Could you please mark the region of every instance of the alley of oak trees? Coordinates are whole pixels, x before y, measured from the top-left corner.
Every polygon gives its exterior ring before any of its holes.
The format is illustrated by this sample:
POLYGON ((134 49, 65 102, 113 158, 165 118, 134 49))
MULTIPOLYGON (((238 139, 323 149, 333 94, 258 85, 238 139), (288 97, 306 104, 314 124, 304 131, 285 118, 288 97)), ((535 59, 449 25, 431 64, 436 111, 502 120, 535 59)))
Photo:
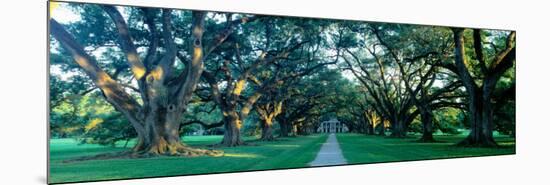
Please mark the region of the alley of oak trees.
POLYGON ((390 137, 403 138, 412 133, 421 133, 420 142, 435 142, 433 135, 436 131, 452 133, 459 129, 466 129, 470 134, 458 145, 469 146, 497 147, 493 137, 494 130, 515 137, 515 31, 505 31, 396 24, 253 15, 231 13, 83 4, 74 4, 63 7, 79 15, 79 20, 59 23, 54 15, 49 19, 50 31, 50 107, 51 137, 78 137, 82 142, 111 145, 118 141, 137 140, 133 149, 120 155, 135 157, 167 155, 192 156, 203 155, 220 156, 224 151, 189 147, 180 138, 187 133, 203 130, 207 133, 223 135, 218 146, 236 146, 249 144, 242 137, 253 135, 264 141, 315 133, 320 122, 336 116, 353 132, 390 137))

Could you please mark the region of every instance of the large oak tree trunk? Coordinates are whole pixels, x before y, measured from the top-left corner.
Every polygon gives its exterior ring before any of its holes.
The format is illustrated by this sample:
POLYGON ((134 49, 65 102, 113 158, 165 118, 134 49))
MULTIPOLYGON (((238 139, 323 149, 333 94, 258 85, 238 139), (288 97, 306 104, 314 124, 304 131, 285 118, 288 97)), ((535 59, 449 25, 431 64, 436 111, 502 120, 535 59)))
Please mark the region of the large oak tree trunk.
POLYGON ((494 147, 498 144, 494 141, 493 134, 493 111, 491 99, 498 80, 506 70, 512 67, 515 60, 515 32, 511 32, 508 36, 506 48, 497 55, 491 65, 487 67, 484 60, 482 42, 481 44, 480 30, 474 30, 474 42, 476 57, 479 63, 480 68, 484 74, 481 86, 477 85, 466 66, 467 60, 465 52, 464 29, 454 28, 453 32, 455 47, 455 64, 457 73, 460 77, 461 81, 469 95, 469 107, 471 132, 467 138, 457 145, 468 146, 494 147))
MULTIPOLYGON (((471 76, 465 65, 466 59, 464 41, 464 29, 455 29, 453 30, 455 46, 455 64, 462 83, 469 95, 469 106, 468 104, 470 119, 470 124, 471 130, 469 136, 464 140, 458 143, 458 145, 465 146, 496 146, 496 143, 493 138, 492 131, 492 114, 490 98, 491 98, 492 84, 487 84, 484 79, 483 89, 479 88, 471 76)), ((492 83, 496 83, 496 80, 489 82, 492 83)))
POLYGON ((433 136, 433 115, 431 111, 429 110, 423 110, 421 114, 421 119, 423 127, 423 132, 422 136, 419 141, 424 142, 435 142, 435 140, 433 136))
POLYGON ((271 141, 275 140, 274 136, 273 135, 273 123, 272 119, 266 118, 268 119, 262 119, 261 121, 262 127, 262 131, 260 140, 265 141, 271 141))
POLYGON ((469 102, 470 122, 470 133, 467 138, 457 144, 463 146, 475 146, 492 147, 497 146, 492 134, 493 130, 492 121, 492 112, 490 99, 484 99, 485 95, 483 96, 479 94, 479 90, 469 96, 471 101, 469 102))
POLYGON ((138 141, 131 151, 133 151, 132 155, 141 156, 171 155, 191 156, 208 155, 221 155, 222 153, 218 151, 190 148, 181 142, 179 132, 179 123, 178 121, 181 114, 177 114, 169 112, 164 108, 149 113, 144 124, 145 128, 144 132, 137 137, 138 141))
POLYGON ((271 141, 275 140, 274 136, 273 135, 273 121, 282 111, 282 101, 278 101, 280 102, 270 102, 262 104, 256 106, 256 110, 260 117, 260 120, 262 131, 260 140, 265 141, 271 141))
POLYGON ((299 128, 297 124, 292 124, 291 129, 291 134, 292 136, 296 136, 299 134, 298 130, 299 132, 299 128))
POLYGON ((279 137, 288 137, 289 135, 290 129, 290 125, 288 121, 281 119, 279 120, 280 130, 279 137))
POLYGON ((233 111, 228 113, 228 116, 224 117, 224 127, 225 131, 224 132, 224 136, 221 142, 221 145, 231 147, 243 145, 244 143, 241 138, 240 128, 242 127, 242 119, 241 121, 237 113, 238 112, 233 111))
POLYGON ((374 124, 367 124, 367 135, 374 135, 375 134, 374 131, 374 124))
POLYGON ((241 107, 240 111, 237 111, 236 103, 230 102, 230 106, 223 106, 224 112, 223 110, 224 120, 224 137, 220 144, 225 146, 232 147, 241 145, 245 145, 245 142, 241 138, 241 134, 240 130, 242 126, 244 120, 246 119, 250 112, 251 108, 257 100, 261 97, 261 93, 256 93, 248 99, 244 106, 241 107))
POLYGON ((393 117, 391 122, 392 124, 392 130, 391 137, 402 138, 406 136, 404 123, 403 120, 399 119, 396 115, 395 117, 393 117))
POLYGON ((365 118, 367 122, 367 134, 369 135, 373 135, 377 134, 375 132, 377 123, 381 121, 379 117, 373 112, 366 112, 365 114, 365 118))

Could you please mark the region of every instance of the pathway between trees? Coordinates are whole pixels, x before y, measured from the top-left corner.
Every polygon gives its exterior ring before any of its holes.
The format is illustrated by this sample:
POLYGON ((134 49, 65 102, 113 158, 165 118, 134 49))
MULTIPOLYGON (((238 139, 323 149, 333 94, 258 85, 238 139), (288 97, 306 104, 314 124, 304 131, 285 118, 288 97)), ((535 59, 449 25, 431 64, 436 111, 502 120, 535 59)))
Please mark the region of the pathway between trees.
POLYGON ((316 157, 313 161, 308 164, 311 166, 319 166, 336 165, 347 164, 347 162, 343 155, 338 142, 334 133, 331 133, 328 138, 327 140, 322 146, 319 152, 316 157))

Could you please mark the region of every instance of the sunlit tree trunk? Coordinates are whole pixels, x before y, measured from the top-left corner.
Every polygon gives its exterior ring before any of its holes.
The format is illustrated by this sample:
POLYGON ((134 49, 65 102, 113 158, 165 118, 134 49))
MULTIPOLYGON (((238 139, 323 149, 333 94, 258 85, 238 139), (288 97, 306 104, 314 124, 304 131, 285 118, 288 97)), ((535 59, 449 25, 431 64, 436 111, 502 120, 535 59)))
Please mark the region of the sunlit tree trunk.
POLYGON ((273 141, 275 139, 273 135, 273 124, 272 120, 268 119, 264 120, 261 120, 262 124, 262 131, 260 140, 267 141, 273 141))
POLYGON ((239 117, 238 113, 234 111, 230 111, 228 112, 224 112, 224 114, 227 113, 228 115, 224 117, 224 136, 221 143, 222 145, 231 147, 236 146, 243 145, 244 143, 241 137, 240 129, 241 129, 243 123, 239 117))
POLYGON ((273 101, 275 102, 268 101, 270 102, 263 103, 256 106, 256 112, 258 112, 260 119, 262 131, 260 140, 267 141, 272 141, 275 139, 273 135, 273 121, 275 117, 279 115, 282 111, 282 101, 273 101))

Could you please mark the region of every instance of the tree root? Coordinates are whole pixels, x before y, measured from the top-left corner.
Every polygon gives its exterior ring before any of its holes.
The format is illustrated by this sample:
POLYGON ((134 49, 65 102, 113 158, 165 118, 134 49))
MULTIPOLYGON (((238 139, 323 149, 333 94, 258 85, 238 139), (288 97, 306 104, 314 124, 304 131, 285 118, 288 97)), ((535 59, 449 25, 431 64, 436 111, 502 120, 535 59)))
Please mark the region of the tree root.
POLYGON ((162 156, 185 157, 210 156, 217 157, 223 156, 224 152, 220 150, 201 149, 188 147, 183 145, 175 147, 162 153, 156 152, 151 152, 155 150, 135 151, 129 151, 119 152, 105 153, 92 156, 88 156, 80 157, 63 161, 63 163, 68 163, 84 161, 93 160, 98 160, 121 159, 126 159, 147 158, 158 157, 162 156))

